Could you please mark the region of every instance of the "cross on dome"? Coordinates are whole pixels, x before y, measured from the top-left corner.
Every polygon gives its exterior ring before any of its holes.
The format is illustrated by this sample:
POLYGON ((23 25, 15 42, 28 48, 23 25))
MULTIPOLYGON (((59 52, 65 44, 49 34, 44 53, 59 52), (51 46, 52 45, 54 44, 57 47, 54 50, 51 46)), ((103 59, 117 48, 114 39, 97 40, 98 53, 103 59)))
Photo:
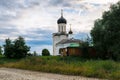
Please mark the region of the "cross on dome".
POLYGON ((67 24, 67 20, 63 17, 63 9, 61 9, 61 16, 57 21, 58 24, 65 23, 63 24, 67 24))
POLYGON ((63 9, 61 9, 61 17, 63 17, 63 9))

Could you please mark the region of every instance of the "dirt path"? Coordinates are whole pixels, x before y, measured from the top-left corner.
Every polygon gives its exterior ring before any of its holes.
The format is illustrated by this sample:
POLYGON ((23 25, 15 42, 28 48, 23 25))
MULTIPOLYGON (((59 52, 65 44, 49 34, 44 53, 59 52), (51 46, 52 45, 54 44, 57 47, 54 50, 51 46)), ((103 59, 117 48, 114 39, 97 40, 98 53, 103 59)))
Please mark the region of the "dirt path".
POLYGON ((61 75, 57 74, 45 73, 33 71, 23 70, 18 69, 4 68, 0 68, 0 80, 101 80, 99 79, 92 78, 88 78, 77 76, 73 76, 61 75))

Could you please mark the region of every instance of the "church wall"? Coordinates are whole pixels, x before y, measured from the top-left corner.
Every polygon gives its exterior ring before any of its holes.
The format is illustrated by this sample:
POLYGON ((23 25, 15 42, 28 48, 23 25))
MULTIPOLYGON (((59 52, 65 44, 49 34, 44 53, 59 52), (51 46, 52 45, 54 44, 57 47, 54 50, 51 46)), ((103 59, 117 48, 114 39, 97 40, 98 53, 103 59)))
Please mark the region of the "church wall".
POLYGON ((66 26, 67 22, 65 18, 63 16, 63 11, 61 9, 61 17, 57 20, 58 28, 58 32, 53 34, 59 34, 57 35, 53 35, 53 55, 60 55, 59 52, 59 50, 60 46, 55 45, 62 40, 64 39, 68 39, 68 35, 66 33, 66 26), (63 33, 64 31, 64 35, 63 33))
POLYGON ((59 53, 59 49, 62 47, 56 45, 56 43, 57 43, 64 39, 68 39, 68 36, 66 35, 62 35, 58 36, 53 36, 53 55, 60 55, 59 53))

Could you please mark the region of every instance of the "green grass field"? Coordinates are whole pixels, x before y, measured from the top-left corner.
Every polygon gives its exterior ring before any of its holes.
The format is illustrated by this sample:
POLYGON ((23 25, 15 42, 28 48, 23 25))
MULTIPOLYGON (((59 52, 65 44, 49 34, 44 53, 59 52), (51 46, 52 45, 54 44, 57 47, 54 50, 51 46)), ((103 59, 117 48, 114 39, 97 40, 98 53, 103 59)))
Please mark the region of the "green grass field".
POLYGON ((120 62, 116 62, 111 60, 88 60, 82 59, 79 57, 67 57, 53 56, 49 56, 47 57, 40 56, 38 57, 28 57, 20 60, 12 59, 8 59, 4 57, 0 57, 0 66, 3 67, 15 68, 31 70, 46 72, 62 74, 69 75, 77 75, 89 77, 104 78, 112 80, 119 80, 120 78, 120 62))

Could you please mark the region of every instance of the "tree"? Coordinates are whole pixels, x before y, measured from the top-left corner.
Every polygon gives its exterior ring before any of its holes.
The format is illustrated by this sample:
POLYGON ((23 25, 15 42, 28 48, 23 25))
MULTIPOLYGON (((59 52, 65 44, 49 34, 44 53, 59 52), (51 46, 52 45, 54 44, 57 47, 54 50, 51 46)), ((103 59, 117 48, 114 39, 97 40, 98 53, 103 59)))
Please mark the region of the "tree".
POLYGON ((102 18, 103 19, 100 19, 96 20, 94 24, 94 28, 91 31, 91 35, 93 39, 93 42, 95 46, 99 52, 99 57, 107 59, 105 58, 111 58, 115 59, 120 60, 120 48, 119 50, 120 42, 120 0, 118 3, 111 6, 109 11, 104 12, 102 18))
POLYGON ((87 58, 89 57, 88 51, 89 43, 86 41, 82 42, 82 43, 80 47, 82 48, 82 54, 83 52, 82 57, 87 58))
POLYGON ((9 38, 5 40, 4 51, 4 55, 8 58, 21 58, 26 57, 26 56, 30 49, 31 48, 27 46, 24 39, 25 38, 19 37, 14 41, 12 42, 9 38))
POLYGON ((2 47, 0 45, 0 55, 2 55, 2 51, 3 53, 2 48, 2 47))
POLYGON ((15 53, 14 57, 17 58, 21 58, 26 57, 27 53, 30 51, 30 47, 27 46, 23 37, 19 36, 18 39, 17 38, 14 42, 14 53, 15 53))
POLYGON ((37 56, 37 52, 35 50, 33 53, 33 56, 37 56))
POLYGON ((12 58, 14 56, 13 51, 14 53, 13 49, 14 51, 12 42, 9 38, 5 40, 4 51, 4 55, 9 58, 12 58))
POLYGON ((49 53, 48 49, 43 49, 42 52, 42 56, 50 56, 50 51, 49 53))
POLYGON ((105 33, 104 28, 103 24, 102 26, 102 21, 99 19, 95 21, 94 27, 91 32, 91 37, 92 35, 94 45, 99 53, 98 52, 98 57, 101 58, 105 58, 106 52, 106 46, 104 40, 105 33))

